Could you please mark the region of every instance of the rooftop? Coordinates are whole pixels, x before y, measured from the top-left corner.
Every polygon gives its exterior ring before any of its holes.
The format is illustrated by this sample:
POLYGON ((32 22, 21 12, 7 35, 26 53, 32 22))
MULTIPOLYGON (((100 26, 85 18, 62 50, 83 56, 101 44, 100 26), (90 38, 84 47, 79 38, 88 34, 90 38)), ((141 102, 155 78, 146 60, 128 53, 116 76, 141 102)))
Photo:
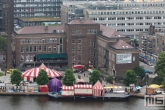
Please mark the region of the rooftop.
POLYGON ((112 45, 113 48, 118 49, 133 49, 135 47, 133 47, 127 43, 123 40, 119 39, 114 45, 112 45))
POLYGON ((64 25, 59 25, 57 26, 28 26, 24 27, 21 29, 15 32, 18 34, 32 34, 47 33, 64 33, 64 25))
POLYGON ((20 18, 22 21, 29 22, 41 21, 45 21, 49 22, 54 21, 61 21, 61 18, 47 17, 33 17, 31 18, 20 18))
POLYGON ((77 19, 73 20, 67 24, 98 24, 93 21, 89 19, 85 19, 84 18, 80 19, 77 19))
POLYGON ((123 37, 125 37, 125 36, 113 29, 107 26, 101 25, 100 26, 100 30, 102 34, 103 35, 109 38, 123 37))

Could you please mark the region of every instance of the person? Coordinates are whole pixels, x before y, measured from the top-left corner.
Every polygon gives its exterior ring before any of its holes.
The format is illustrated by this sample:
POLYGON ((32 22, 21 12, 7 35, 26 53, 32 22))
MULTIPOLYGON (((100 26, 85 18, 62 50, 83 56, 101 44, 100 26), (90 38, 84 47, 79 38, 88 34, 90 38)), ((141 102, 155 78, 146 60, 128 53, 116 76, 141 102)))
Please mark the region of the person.
POLYGON ((85 78, 85 74, 84 72, 84 76, 85 78))

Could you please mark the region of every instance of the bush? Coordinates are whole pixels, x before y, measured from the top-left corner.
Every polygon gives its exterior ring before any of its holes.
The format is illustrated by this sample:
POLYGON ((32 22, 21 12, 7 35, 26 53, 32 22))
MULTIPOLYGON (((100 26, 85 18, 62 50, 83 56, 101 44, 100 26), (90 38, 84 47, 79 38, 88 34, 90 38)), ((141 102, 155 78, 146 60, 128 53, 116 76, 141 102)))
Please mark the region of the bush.
POLYGON ((151 84, 158 84, 158 85, 162 84, 163 80, 163 78, 158 76, 157 76, 152 80, 151 84))
POLYGON ((0 76, 3 76, 5 74, 1 72, 0 71, 0 76))

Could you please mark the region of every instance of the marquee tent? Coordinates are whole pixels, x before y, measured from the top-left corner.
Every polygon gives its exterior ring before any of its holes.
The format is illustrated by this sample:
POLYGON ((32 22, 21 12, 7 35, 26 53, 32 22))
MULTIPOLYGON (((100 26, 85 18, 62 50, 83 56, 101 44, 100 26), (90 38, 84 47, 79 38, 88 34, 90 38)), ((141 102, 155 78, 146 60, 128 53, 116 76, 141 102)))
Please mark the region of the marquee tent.
POLYGON ((74 86, 62 86, 62 96, 74 96, 74 86))
POLYGON ((90 84, 76 84, 74 85, 75 93, 74 94, 79 96, 83 95, 84 97, 84 95, 88 96, 92 96, 92 85, 90 84))
POLYGON ((101 81, 97 81, 93 87, 93 96, 104 96, 105 95, 105 91, 103 85, 99 82, 101 81))
POLYGON ((48 68, 43 64, 41 64, 40 67, 34 68, 27 70, 26 71, 22 73, 22 75, 25 81, 32 81, 33 83, 33 79, 37 77, 41 69, 45 70, 46 71, 49 78, 62 77, 62 74, 59 72, 55 70, 53 70, 49 68, 48 68))
POLYGON ((84 65, 75 65, 71 68, 76 69, 83 69, 84 67, 84 65))
POLYGON ((56 78, 52 79, 51 79, 48 84, 49 93, 50 92, 59 92, 62 86, 62 84, 60 80, 56 78))

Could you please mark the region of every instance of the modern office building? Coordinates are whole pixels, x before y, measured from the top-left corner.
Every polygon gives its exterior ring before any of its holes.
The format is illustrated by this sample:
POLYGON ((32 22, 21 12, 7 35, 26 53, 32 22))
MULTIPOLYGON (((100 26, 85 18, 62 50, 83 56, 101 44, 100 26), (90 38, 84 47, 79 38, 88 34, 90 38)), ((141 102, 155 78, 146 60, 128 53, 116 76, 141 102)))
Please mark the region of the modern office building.
MULTIPOLYGON (((0 60, 0 64, 6 64, 5 65, 5 69, 6 67, 7 65, 7 68, 11 68, 13 63, 12 60, 12 33, 14 29, 13 28, 13 24, 14 26, 13 21, 13 0, 0 0, 0 35, 7 38, 7 50, 4 50, 0 52, 1 58, 0 60)), ((0 65, 1 67, 3 65, 0 65)))
POLYGON ((13 0, 14 2, 14 18, 30 17, 43 17, 41 16, 48 17, 60 17, 60 10, 62 2, 62 0, 13 0))
POLYGON ((82 17, 89 18, 97 23, 107 26, 108 26, 112 28, 126 36, 133 38, 137 38, 138 40, 138 36, 139 32, 147 32, 150 25, 155 25, 156 28, 161 28, 165 26, 165 7, 165 2, 118 2, 102 1, 88 2, 70 1, 68 2, 64 2, 62 6, 61 7, 61 19, 62 23, 67 23, 78 17, 82 17))
POLYGON ((148 60, 148 61, 155 62, 158 60, 158 57, 161 52, 165 51, 165 33, 164 33, 165 31, 164 30, 156 29, 155 30, 155 26, 151 26, 150 25, 149 30, 148 32, 140 32, 139 35, 139 48, 141 51, 141 57, 142 57, 148 60))
POLYGON ((59 26, 31 26, 25 27, 15 32, 13 35, 15 43, 15 48, 17 48, 15 51, 16 56, 15 58, 17 66, 21 66, 25 68, 29 68, 40 65, 41 63, 45 63, 45 65, 51 68, 57 69, 61 69, 72 68, 73 65, 80 64, 84 65, 87 69, 91 64, 95 67, 99 68, 111 75, 119 77, 123 77, 128 69, 132 69, 137 66, 139 66, 139 51, 130 45, 131 39, 112 29, 94 22, 88 19, 77 19, 63 25, 59 26), (34 60, 35 55, 37 60, 35 62, 34 60))

